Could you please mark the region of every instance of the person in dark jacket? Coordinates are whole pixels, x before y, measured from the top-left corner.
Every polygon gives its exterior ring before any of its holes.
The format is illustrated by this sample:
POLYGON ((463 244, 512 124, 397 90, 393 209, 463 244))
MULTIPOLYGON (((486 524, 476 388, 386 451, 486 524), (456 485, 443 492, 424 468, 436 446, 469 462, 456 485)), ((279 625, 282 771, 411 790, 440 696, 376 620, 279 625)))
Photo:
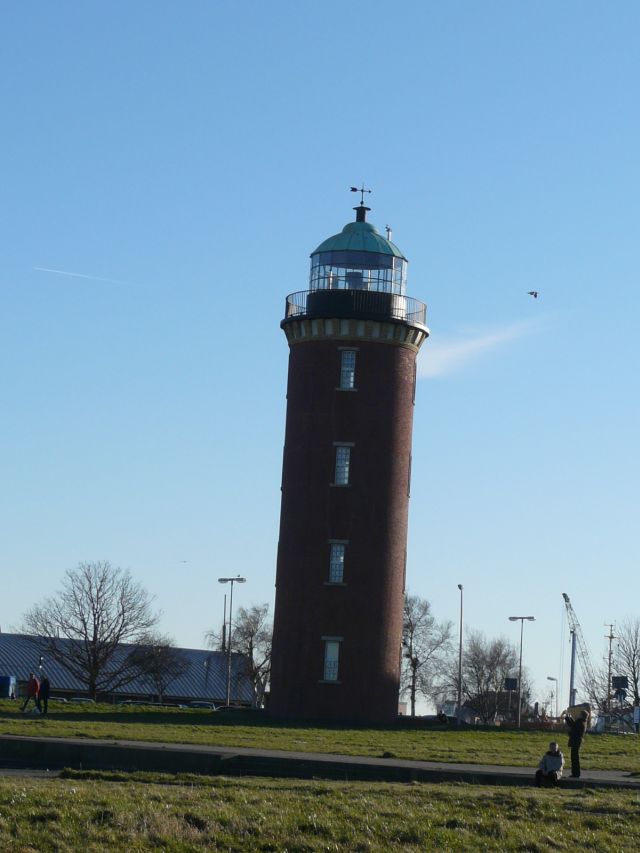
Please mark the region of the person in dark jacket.
POLYGON ((569 735, 568 744, 570 748, 571 760, 571 777, 575 778, 579 778, 581 773, 579 752, 586 730, 589 713, 586 709, 581 711, 575 720, 569 715, 565 715, 565 722, 569 727, 569 735))
POLYGON ((50 692, 50 683, 46 674, 44 674, 40 682, 40 687, 39 696, 41 713, 44 715, 48 713, 48 703, 50 692))

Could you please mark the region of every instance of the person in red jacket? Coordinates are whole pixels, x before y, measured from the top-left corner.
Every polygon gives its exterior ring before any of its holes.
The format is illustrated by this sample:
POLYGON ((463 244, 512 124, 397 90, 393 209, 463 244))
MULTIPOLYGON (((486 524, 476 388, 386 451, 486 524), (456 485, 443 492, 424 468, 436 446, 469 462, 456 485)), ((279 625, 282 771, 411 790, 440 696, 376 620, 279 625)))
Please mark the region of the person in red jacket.
POLYGON ((21 709, 24 712, 30 700, 33 699, 35 705, 38 710, 40 710, 39 696, 40 682, 32 671, 29 676, 29 680, 27 684, 27 694, 21 709))

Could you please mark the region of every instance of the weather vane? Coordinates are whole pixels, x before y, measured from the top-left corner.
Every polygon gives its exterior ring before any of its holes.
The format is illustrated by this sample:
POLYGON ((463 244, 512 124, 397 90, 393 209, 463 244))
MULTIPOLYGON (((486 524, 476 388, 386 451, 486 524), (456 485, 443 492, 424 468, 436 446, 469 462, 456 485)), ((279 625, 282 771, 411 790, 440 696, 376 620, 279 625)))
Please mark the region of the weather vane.
POLYGON ((361 206, 364 206, 364 194, 373 192, 371 189, 365 189, 364 181, 361 188, 353 187, 353 185, 350 189, 351 192, 361 192, 361 206))

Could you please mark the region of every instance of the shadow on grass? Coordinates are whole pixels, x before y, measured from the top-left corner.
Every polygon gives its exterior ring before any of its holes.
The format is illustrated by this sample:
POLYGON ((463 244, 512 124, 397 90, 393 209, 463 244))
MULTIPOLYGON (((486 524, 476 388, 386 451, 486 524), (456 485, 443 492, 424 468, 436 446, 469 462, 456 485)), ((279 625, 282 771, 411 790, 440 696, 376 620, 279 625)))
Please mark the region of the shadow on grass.
MULTIPOLYGON (((115 707, 114 710, 85 707, 79 709, 50 710, 46 716, 24 715, 25 720, 58 722, 63 723, 108 723, 138 725, 185 727, 198 727, 266 729, 296 732, 318 730, 329 731, 364 731, 385 733, 411 729, 427 729, 432 731, 461 730, 458 726, 439 724, 425 726, 419 719, 412 721, 405 719, 394 724, 376 725, 354 722, 336 722, 321 720, 274 719, 265 711, 248 710, 244 711, 211 711, 196 709, 154 710, 135 707, 124 709, 115 707)), ((4 708, 0 709, 0 720, 14 720, 23 716, 17 708, 8 710, 4 708)))

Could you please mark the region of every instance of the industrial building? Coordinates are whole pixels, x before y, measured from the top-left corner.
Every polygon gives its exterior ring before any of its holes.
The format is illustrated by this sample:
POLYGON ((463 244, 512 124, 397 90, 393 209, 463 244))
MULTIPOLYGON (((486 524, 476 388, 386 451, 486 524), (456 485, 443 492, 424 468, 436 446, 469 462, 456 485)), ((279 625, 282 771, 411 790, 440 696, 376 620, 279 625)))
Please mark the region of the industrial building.
MULTIPOLYGON (((46 673, 50 681, 52 696, 61 698, 88 697, 86 684, 50 656, 46 639, 25 635, 0 633, 0 677, 16 677, 17 697, 22 694, 30 673, 46 673)), ((175 648, 176 652, 184 662, 181 672, 169 680, 161 698, 166 703, 188 703, 194 701, 206 701, 222 705, 226 702, 228 654, 218 651, 175 648)), ((109 702, 124 701, 155 701, 159 699, 157 687, 148 675, 139 675, 115 689, 99 692, 98 699, 109 702)), ((245 673, 244 656, 232 654, 231 704, 250 705, 253 697, 251 683, 245 673)), ((136 647, 124 644, 118 648, 111 667, 115 667, 136 647)), ((59 644, 71 644, 72 640, 56 639, 59 644)))

